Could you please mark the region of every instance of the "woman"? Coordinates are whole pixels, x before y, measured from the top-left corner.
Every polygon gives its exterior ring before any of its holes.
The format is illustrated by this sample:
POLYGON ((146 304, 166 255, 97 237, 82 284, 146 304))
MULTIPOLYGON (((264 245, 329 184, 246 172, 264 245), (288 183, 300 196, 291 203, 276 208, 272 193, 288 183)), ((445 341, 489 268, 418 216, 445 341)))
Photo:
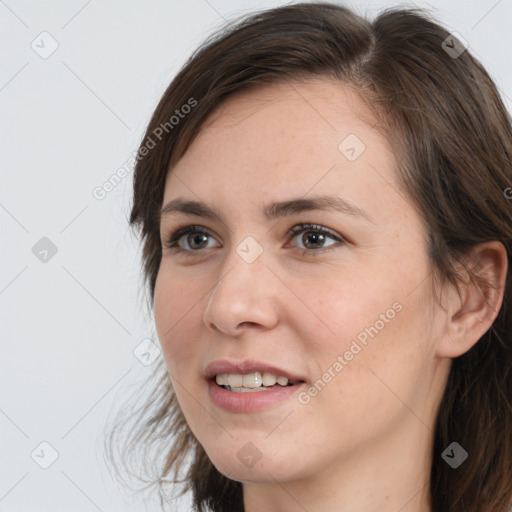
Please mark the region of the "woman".
POLYGON ((512 185, 512 131, 510 118, 491 79, 463 43, 418 9, 386 10, 371 23, 342 6, 326 3, 302 3, 254 14, 212 38, 189 59, 162 97, 140 146, 130 224, 140 228, 149 298, 165 363, 151 401, 141 407, 133 439, 160 451, 157 480, 165 496, 164 481, 183 481, 193 493, 196 511, 297 511, 509 512, 512 505, 512 339, 511 298, 512 204, 505 191, 512 185))

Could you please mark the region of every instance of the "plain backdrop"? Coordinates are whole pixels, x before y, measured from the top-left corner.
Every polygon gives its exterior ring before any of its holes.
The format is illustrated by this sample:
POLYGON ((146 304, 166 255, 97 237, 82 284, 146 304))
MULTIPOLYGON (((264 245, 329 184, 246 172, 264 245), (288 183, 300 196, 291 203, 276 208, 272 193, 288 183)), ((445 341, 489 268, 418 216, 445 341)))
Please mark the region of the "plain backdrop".
MULTIPOLYGON (((1 58, 0 75, 0 221, 1 233, 0 288, 1 349, 0 366, 0 512, 117 512, 158 510, 157 502, 145 502, 118 488, 105 467, 100 449, 103 428, 110 411, 125 396, 129 386, 145 378, 154 366, 144 364, 136 357, 147 352, 149 339, 158 344, 152 321, 143 307, 139 247, 127 224, 132 189, 131 172, 101 199, 93 194, 135 151, 151 114, 165 88, 193 49, 209 34, 228 20, 250 10, 282 5, 275 0, 103 1, 97 0, 47 1, 0 0, 1 58)), ((510 110, 512 103, 511 30, 512 0, 488 0, 468 1, 440 0, 415 4, 430 9, 449 29, 462 35, 496 81, 510 110)), ((347 3, 360 13, 372 16, 383 7, 414 4, 368 1, 347 3)), ((190 510, 187 499, 176 510, 190 510)))

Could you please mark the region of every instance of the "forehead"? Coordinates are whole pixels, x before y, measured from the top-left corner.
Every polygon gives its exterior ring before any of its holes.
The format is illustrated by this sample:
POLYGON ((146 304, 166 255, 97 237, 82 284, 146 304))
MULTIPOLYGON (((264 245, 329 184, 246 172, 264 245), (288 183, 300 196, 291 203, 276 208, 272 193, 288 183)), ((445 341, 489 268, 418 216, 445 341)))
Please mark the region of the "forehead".
POLYGON ((263 140, 266 133, 270 139, 279 130, 284 140, 290 136, 296 140, 301 138, 301 133, 308 138, 314 138, 316 133, 320 137, 325 137, 329 131, 341 135, 343 131, 350 128, 361 132, 371 129, 375 121, 362 97, 353 88, 336 81, 319 78, 311 78, 306 81, 294 82, 278 82, 262 86, 258 86, 242 91, 231 96, 218 106, 205 122, 196 140, 217 136, 222 138, 222 131, 230 136, 235 132, 245 136, 249 130, 260 129, 253 135, 263 140), (264 126, 268 130, 260 130, 264 126))
MULTIPOLYGON (((166 184, 164 202, 177 197, 191 199, 204 198, 205 202, 217 202, 219 206, 263 199, 277 200, 293 196, 304 196, 309 193, 340 193, 354 202, 365 203, 375 188, 394 181, 393 171, 394 157, 386 139, 374 128, 375 122, 366 104, 354 90, 337 82, 325 80, 312 80, 307 82, 279 83, 259 87, 238 93, 224 101, 205 122, 199 134, 183 156, 170 171, 166 184)), ((397 191, 392 189, 381 191, 383 203, 396 199, 397 191)))

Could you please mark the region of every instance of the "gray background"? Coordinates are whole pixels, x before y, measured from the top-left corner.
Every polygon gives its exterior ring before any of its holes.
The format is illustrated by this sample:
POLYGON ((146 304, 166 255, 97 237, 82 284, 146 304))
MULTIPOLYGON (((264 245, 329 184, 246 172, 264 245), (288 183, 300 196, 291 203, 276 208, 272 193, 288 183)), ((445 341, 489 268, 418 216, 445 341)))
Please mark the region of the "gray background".
MULTIPOLYGON (((150 1, 89 1, 47 2, 0 0, 1 55, 0 78, 0 224, 1 228, 0 301, 2 355, 0 359, 0 512, 74 512, 159 510, 156 502, 143 502, 118 488, 106 469, 100 448, 105 424, 113 406, 125 397, 129 387, 144 379, 155 365, 149 364, 158 353, 146 340, 157 342, 151 318, 146 313, 140 289, 139 247, 127 226, 132 172, 101 200, 92 194, 133 155, 158 99, 189 53, 210 33, 232 17, 253 9, 282 5, 279 1, 232 0, 150 1)), ((495 79, 508 106, 512 109, 512 69, 510 65, 512 0, 449 1, 415 2, 433 9, 448 28, 461 34, 495 79)), ((358 12, 372 14, 383 6, 406 5, 395 2, 351 2, 358 12)), ((178 510, 189 510, 186 499, 178 510)))

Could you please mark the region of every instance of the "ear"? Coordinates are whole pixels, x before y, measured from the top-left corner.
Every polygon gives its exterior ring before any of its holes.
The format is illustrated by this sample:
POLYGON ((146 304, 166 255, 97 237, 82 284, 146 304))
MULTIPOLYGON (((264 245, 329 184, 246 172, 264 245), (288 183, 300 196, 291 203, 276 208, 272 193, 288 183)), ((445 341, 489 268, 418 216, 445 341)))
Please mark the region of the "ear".
POLYGON ((502 243, 497 241, 491 241, 474 247, 465 259, 466 266, 470 269, 475 279, 470 279, 468 272, 461 268, 461 273, 465 283, 461 287, 460 299, 455 289, 451 286, 446 305, 445 330, 437 349, 437 355, 441 357, 458 357, 472 348, 491 326, 497 316, 502 305, 508 266, 506 249, 502 243))

